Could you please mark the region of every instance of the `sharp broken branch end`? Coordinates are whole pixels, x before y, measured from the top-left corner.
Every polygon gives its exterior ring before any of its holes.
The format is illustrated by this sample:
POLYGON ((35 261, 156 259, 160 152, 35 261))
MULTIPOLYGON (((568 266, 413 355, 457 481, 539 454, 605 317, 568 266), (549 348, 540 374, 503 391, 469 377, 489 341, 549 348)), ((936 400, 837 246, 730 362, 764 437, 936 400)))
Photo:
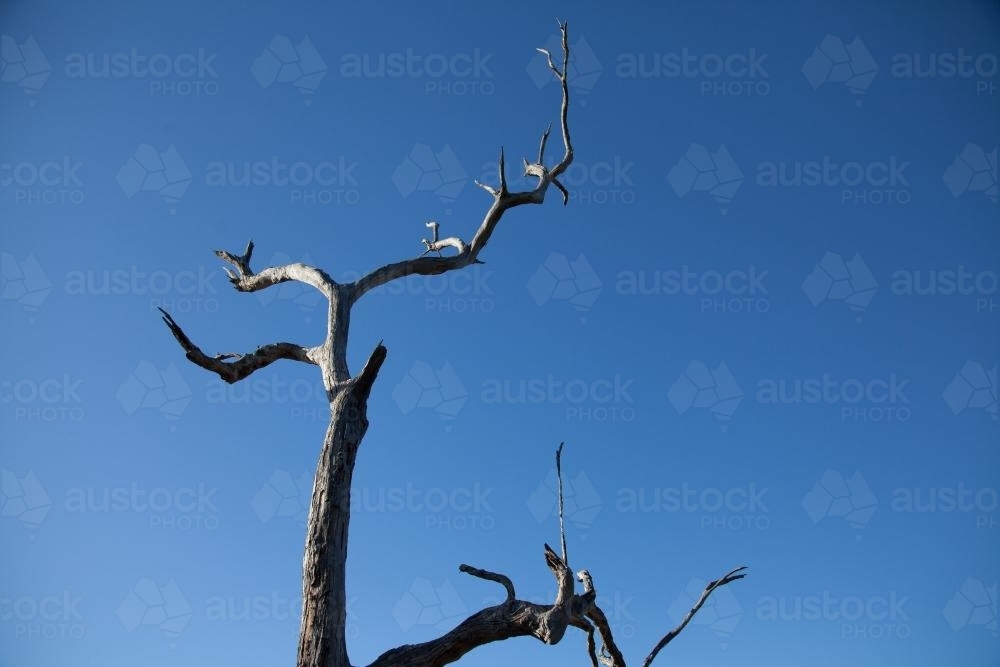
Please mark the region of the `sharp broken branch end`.
POLYGON ((488 193, 495 198, 499 196, 498 191, 494 188, 477 180, 474 180, 474 184, 484 190, 488 193))
POLYGON ((502 197, 508 195, 508 188, 506 176, 505 158, 505 154, 503 146, 501 146, 498 162, 499 184, 497 192, 497 197, 502 197))

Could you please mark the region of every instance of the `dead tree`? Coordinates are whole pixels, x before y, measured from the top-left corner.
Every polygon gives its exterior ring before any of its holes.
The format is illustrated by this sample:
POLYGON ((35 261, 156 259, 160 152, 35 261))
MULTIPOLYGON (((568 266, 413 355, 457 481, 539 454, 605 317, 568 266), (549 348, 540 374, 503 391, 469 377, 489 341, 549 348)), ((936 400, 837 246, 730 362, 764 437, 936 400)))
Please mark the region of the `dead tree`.
MULTIPOLYGON (((292 280, 312 286, 327 298, 329 304, 325 340, 312 348, 286 342, 267 344, 248 354, 205 355, 165 310, 162 317, 191 362, 220 376, 226 383, 234 383, 279 360, 292 360, 318 366, 329 403, 330 419, 315 472, 303 563, 302 615, 296 667, 350 667, 346 643, 346 569, 352 476, 358 449, 368 426, 367 399, 388 351, 380 341, 359 373, 352 376, 347 365, 348 332, 352 307, 365 293, 388 282, 414 275, 435 275, 475 265, 506 211, 525 204, 542 204, 550 185, 559 190, 565 206, 570 195, 559 180, 574 158, 568 122, 569 99, 568 66, 570 53, 566 23, 561 23, 562 63, 557 66, 548 50, 539 49, 561 87, 560 125, 564 152, 557 164, 547 168, 544 159, 551 126, 542 135, 535 162, 523 161, 524 175, 538 179, 534 189, 516 192, 508 190, 503 149, 499 155, 497 185, 477 183, 493 200, 470 243, 456 237, 438 238, 438 224, 426 223, 433 231, 432 240, 422 240, 426 251, 416 258, 387 264, 350 283, 338 283, 320 268, 299 263, 266 268, 256 273, 251 267, 253 241, 241 255, 219 250, 215 254, 233 267, 225 270, 237 292, 255 292, 292 280)), ((503 603, 481 610, 438 639, 391 649, 375 660, 370 667, 435 667, 455 662, 477 646, 514 637, 531 636, 547 644, 559 643, 569 625, 586 632, 590 664, 624 667, 626 663, 613 638, 608 621, 597 603, 593 581, 586 569, 576 573, 584 592, 577 594, 562 534, 562 555, 545 545, 544 557, 557 582, 557 598, 548 606, 518 600, 509 577, 461 564, 460 571, 504 585, 508 596, 503 603)), ((711 583, 683 622, 663 638, 642 664, 648 666, 661 648, 682 630, 715 588, 744 577, 740 567, 711 583)))

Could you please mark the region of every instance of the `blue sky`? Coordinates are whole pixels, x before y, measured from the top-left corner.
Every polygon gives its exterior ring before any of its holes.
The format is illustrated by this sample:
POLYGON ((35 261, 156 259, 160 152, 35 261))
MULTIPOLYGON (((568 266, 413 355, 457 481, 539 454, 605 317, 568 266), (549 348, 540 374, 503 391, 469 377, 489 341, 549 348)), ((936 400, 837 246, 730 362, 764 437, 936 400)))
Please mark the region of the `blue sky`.
MULTIPOLYGON (((490 201, 471 181, 492 179, 501 144, 515 167, 558 113, 557 86, 538 74, 535 51, 556 33, 555 16, 569 20, 575 55, 570 121, 578 159, 565 180, 573 200, 513 211, 503 220, 475 271, 393 285, 360 301, 353 315, 349 356, 354 371, 381 338, 390 350, 368 406, 371 425, 356 466, 348 571, 350 656, 360 666, 395 645, 428 640, 499 597, 499 587, 458 573, 460 562, 509 574, 522 598, 546 603, 555 595, 541 545, 558 541, 551 473, 555 446, 566 440, 570 564, 590 570, 624 652, 637 665, 704 581, 746 564, 750 577, 723 590, 658 660, 711 665, 995 665, 1000 657, 996 636, 998 442, 996 412, 998 226, 996 200, 998 12, 992 3, 706 3, 528 4, 415 7, 298 3, 287 5, 5 3, 4 7, 0 198, 4 281, 0 311, 7 340, 0 367, 3 484, 0 663, 16 665, 129 665, 292 664, 295 654, 305 498, 326 423, 315 368, 282 362, 231 388, 187 362, 155 312, 164 306, 206 352, 238 352, 281 339, 312 345, 322 337, 322 304, 295 286, 248 296, 230 290, 212 250, 256 244, 254 266, 309 259, 339 280, 418 253, 430 219, 446 234, 470 238, 490 201)), ((479 648, 464 665, 582 664, 585 638, 572 632, 555 648, 525 638, 479 648)))

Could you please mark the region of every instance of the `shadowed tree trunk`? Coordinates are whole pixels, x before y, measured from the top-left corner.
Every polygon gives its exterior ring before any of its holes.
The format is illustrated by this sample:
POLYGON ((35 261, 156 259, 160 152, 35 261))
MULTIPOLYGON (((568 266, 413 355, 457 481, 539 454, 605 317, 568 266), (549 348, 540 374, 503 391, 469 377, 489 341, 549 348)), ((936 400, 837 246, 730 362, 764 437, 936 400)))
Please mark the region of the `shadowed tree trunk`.
MULTIPOLYGON (((507 186, 504 152, 500 150, 497 186, 477 183, 493 200, 469 244, 458 237, 439 239, 437 222, 426 223, 434 231, 421 256, 380 267, 353 283, 339 284, 320 268, 300 264, 272 267, 254 273, 250 266, 254 246, 252 240, 242 255, 216 250, 216 255, 233 267, 225 270, 237 292, 256 292, 291 280, 319 290, 329 301, 326 336, 322 344, 310 348, 287 342, 268 344, 248 354, 205 355, 190 339, 170 315, 161 309, 163 319, 192 362, 232 384, 281 359, 317 365, 322 375, 331 415, 316 468, 303 558, 302 609, 297 667, 350 667, 346 642, 346 576, 352 476, 358 449, 368 427, 367 400, 387 351, 380 341, 359 373, 352 377, 347 366, 347 347, 351 308, 368 290, 411 275, 436 275, 475 264, 505 212, 520 205, 543 203, 550 184, 559 190, 566 205, 569 193, 558 180, 574 159, 568 123, 569 96, 568 67, 570 53, 566 23, 561 24, 562 62, 558 66, 549 52, 539 48, 562 91, 560 116, 563 156, 555 166, 545 167, 544 158, 550 130, 543 132, 536 161, 523 160, 524 175, 538 179, 534 189, 511 193, 507 186)), ((381 655, 370 667, 435 667, 455 662, 472 649, 485 644, 514 637, 532 636, 547 644, 559 643, 570 625, 586 632, 589 658, 593 666, 626 667, 607 620, 597 603, 591 575, 584 569, 575 575, 585 589, 578 595, 568 562, 562 518, 560 448, 557 453, 562 556, 545 544, 545 560, 556 579, 559 592, 551 606, 518 601, 510 578, 466 565, 459 566, 462 572, 503 585, 508 593, 504 603, 478 611, 442 637, 422 644, 400 646, 381 655), (594 636, 601 639, 600 652, 594 636)), ((707 586, 703 595, 679 627, 664 636, 642 665, 648 667, 660 649, 683 629, 715 588, 744 577, 740 567, 707 586)))

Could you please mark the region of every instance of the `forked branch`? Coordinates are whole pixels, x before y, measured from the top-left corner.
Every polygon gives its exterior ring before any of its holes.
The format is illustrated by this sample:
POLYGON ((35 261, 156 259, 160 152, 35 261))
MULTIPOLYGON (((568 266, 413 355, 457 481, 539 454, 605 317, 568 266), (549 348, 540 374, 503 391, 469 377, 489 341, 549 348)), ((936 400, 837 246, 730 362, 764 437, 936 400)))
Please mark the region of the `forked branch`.
POLYGON ((238 255, 222 250, 214 251, 217 256, 233 266, 235 270, 224 269, 230 281, 239 292, 255 292, 287 281, 297 281, 312 286, 330 299, 337 284, 327 273, 316 267, 298 263, 266 268, 255 274, 250 266, 254 245, 252 239, 243 254, 238 255))
MULTIPOLYGON (((569 626, 586 632, 588 656, 592 667, 627 667, 624 656, 617 646, 609 620, 597 602, 597 593, 590 571, 582 570, 575 576, 583 585, 583 593, 575 592, 574 579, 566 560, 564 544, 562 557, 547 544, 544 548, 545 561, 556 580, 557 592, 552 605, 541 605, 518 600, 510 577, 463 564, 459 568, 461 572, 503 585, 507 596, 503 603, 476 612, 444 636, 421 644, 401 646, 383 654, 368 667, 439 667, 456 661, 475 648, 493 642, 521 636, 531 636, 549 645, 560 642, 569 626)), ((720 579, 709 583, 701 597, 676 628, 663 637, 643 663, 643 667, 649 667, 661 649, 681 632, 700 609, 714 590, 744 577, 746 567, 732 570, 720 579)), ((557 452, 557 473, 562 501, 561 443, 557 452)), ((565 541, 564 524, 560 523, 560 538, 565 541)))
POLYGON ((480 262, 479 255, 488 243, 497 225, 506 211, 521 205, 543 203, 549 186, 553 185, 562 193, 564 205, 568 202, 569 193, 558 179, 570 165, 574 156, 568 122, 569 96, 568 76, 570 55, 567 24, 562 21, 559 25, 562 41, 562 64, 557 66, 549 52, 544 49, 537 49, 545 56, 550 70, 559 82, 562 95, 560 119, 564 150, 562 158, 552 167, 545 167, 545 151, 550 129, 546 129, 541 138, 537 159, 534 163, 524 159, 524 175, 538 178, 534 189, 521 192, 508 192, 505 158, 501 148, 498 164, 499 184, 495 187, 476 182, 494 199, 470 243, 456 236, 438 240, 436 223, 430 223, 434 230, 433 240, 424 239, 425 252, 417 258, 385 265, 364 276, 348 287, 354 302, 369 291, 388 282, 411 275, 436 275, 480 262), (454 249, 457 253, 449 256, 427 257, 428 252, 439 253, 448 248, 454 249))
POLYGON ((231 384, 243 379, 258 370, 282 359, 298 361, 318 365, 317 348, 306 348, 292 343, 282 342, 266 345, 248 354, 221 354, 214 356, 209 356, 193 343, 183 330, 165 310, 159 308, 163 320, 185 352, 188 360, 205 369, 217 374, 226 382, 231 384), (233 358, 236 361, 225 361, 233 358))
POLYGON ((743 578, 747 575, 743 572, 748 568, 744 566, 732 570, 719 579, 708 583, 699 599, 689 611, 679 625, 666 634, 657 644, 643 662, 643 667, 649 667, 659 652, 684 629, 716 589, 743 578))

